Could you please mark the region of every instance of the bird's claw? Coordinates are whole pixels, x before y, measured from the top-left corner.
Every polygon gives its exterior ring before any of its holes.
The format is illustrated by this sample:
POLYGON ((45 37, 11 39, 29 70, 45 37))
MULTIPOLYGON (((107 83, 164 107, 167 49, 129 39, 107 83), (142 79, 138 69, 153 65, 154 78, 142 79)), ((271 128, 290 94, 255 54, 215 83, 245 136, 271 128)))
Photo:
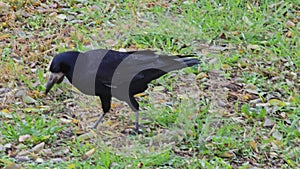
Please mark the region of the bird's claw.
POLYGON ((126 134, 132 135, 136 135, 143 134, 143 131, 140 129, 126 129, 122 131, 121 132, 121 133, 126 134))
POLYGON ((98 125, 94 124, 92 125, 88 125, 86 128, 89 130, 96 130, 98 125))

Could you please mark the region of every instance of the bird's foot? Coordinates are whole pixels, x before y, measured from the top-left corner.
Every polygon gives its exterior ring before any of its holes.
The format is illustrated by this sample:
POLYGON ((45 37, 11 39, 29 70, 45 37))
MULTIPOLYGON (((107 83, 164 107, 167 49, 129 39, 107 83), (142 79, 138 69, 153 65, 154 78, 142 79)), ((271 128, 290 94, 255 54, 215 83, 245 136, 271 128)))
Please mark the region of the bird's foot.
POLYGON ((99 124, 103 118, 106 113, 105 111, 97 120, 94 124, 94 125, 87 127, 92 130, 96 130, 99 124))
POLYGON ((134 131, 135 135, 143 134, 143 130, 141 129, 135 129, 134 131))
POLYGON ((132 135, 136 135, 143 134, 143 133, 142 129, 126 129, 122 131, 121 132, 121 133, 126 134, 132 135))
POLYGON ((97 129, 97 125, 93 124, 94 125, 89 125, 85 128, 88 130, 96 130, 97 129))

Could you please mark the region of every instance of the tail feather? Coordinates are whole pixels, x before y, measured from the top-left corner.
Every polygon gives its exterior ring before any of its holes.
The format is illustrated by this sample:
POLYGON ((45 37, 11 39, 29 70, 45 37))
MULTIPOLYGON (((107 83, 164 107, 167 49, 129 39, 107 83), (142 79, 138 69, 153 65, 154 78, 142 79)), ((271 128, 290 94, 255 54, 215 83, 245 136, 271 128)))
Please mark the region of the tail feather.
POLYGON ((201 62, 197 59, 193 58, 178 58, 171 61, 169 60, 168 66, 166 66, 162 69, 165 71, 169 72, 174 70, 178 70, 184 68, 199 64, 201 62))
POLYGON ((200 64, 200 61, 198 59, 192 58, 184 58, 183 61, 188 67, 198 64, 200 64))
POLYGON ((177 55, 175 56, 181 59, 177 59, 181 62, 184 62, 188 67, 198 64, 200 64, 200 60, 195 58, 197 56, 195 55, 177 55))

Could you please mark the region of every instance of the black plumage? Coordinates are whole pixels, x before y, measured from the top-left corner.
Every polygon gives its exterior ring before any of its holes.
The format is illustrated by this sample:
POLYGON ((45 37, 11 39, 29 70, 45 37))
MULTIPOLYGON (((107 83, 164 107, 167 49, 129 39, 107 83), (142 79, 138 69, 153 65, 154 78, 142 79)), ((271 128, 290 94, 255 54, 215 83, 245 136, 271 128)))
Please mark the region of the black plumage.
POLYGON ((111 100, 112 97, 116 97, 120 100, 127 102, 130 107, 136 112, 136 129, 138 132, 138 115, 139 105, 133 95, 144 92, 147 88, 148 83, 171 71, 199 64, 199 60, 191 57, 194 57, 192 55, 184 56, 178 56, 160 55, 148 50, 142 51, 120 52, 112 50, 97 49, 97 50, 88 51, 83 53, 74 51, 61 53, 55 56, 50 66, 51 74, 46 85, 46 94, 49 92, 53 84, 62 82, 64 76, 77 88, 82 92, 86 94, 99 96, 102 104, 103 114, 97 121, 94 126, 95 129, 103 117, 110 110, 111 100))

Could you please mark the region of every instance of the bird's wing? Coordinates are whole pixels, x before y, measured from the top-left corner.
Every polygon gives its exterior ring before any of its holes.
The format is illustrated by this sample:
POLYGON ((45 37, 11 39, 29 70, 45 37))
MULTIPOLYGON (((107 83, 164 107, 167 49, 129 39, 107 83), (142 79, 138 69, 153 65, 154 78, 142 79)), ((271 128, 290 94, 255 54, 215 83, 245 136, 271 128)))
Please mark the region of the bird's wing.
MULTIPOLYGON (((151 78, 155 79, 159 77, 158 74, 161 75, 163 74, 160 72, 168 72, 179 69, 187 67, 192 65, 198 63, 198 60, 194 59, 186 58, 181 58, 177 56, 173 56, 157 54, 153 51, 137 51, 139 52, 134 52, 122 58, 122 60, 115 69, 113 75, 111 83, 112 86, 117 86, 121 84, 130 82, 134 78, 135 80, 144 78, 145 74, 139 72, 145 72, 150 69, 153 74, 146 74, 152 77, 147 77, 147 79, 151 78)), ((109 60, 109 62, 112 61, 113 60, 109 60)), ((119 58, 114 58, 117 59, 119 58)))
POLYGON ((150 63, 155 61, 155 55, 153 51, 129 52, 121 52, 110 50, 97 49, 90 51, 84 53, 85 57, 89 58, 89 62, 94 65, 93 68, 97 63, 96 83, 101 83, 106 86, 114 88, 118 85, 122 84, 124 80, 125 81, 129 81, 127 76, 137 71, 133 68, 138 64, 139 65, 138 69, 141 69, 142 63, 150 63), (111 82, 114 81, 114 84, 111 82))
POLYGON ((99 66, 96 75, 96 83, 101 83, 106 86, 114 88, 125 83, 130 82, 133 78, 138 79, 144 78, 144 75, 139 73, 149 69, 156 69, 161 71, 168 72, 174 70, 183 68, 188 66, 185 58, 181 58, 185 56, 176 56, 162 55, 158 54, 154 51, 146 50, 142 51, 122 52, 115 51, 111 50, 98 49, 90 51, 84 53, 85 57, 88 57, 90 61, 90 64, 94 64, 93 68, 97 63, 99 66))

